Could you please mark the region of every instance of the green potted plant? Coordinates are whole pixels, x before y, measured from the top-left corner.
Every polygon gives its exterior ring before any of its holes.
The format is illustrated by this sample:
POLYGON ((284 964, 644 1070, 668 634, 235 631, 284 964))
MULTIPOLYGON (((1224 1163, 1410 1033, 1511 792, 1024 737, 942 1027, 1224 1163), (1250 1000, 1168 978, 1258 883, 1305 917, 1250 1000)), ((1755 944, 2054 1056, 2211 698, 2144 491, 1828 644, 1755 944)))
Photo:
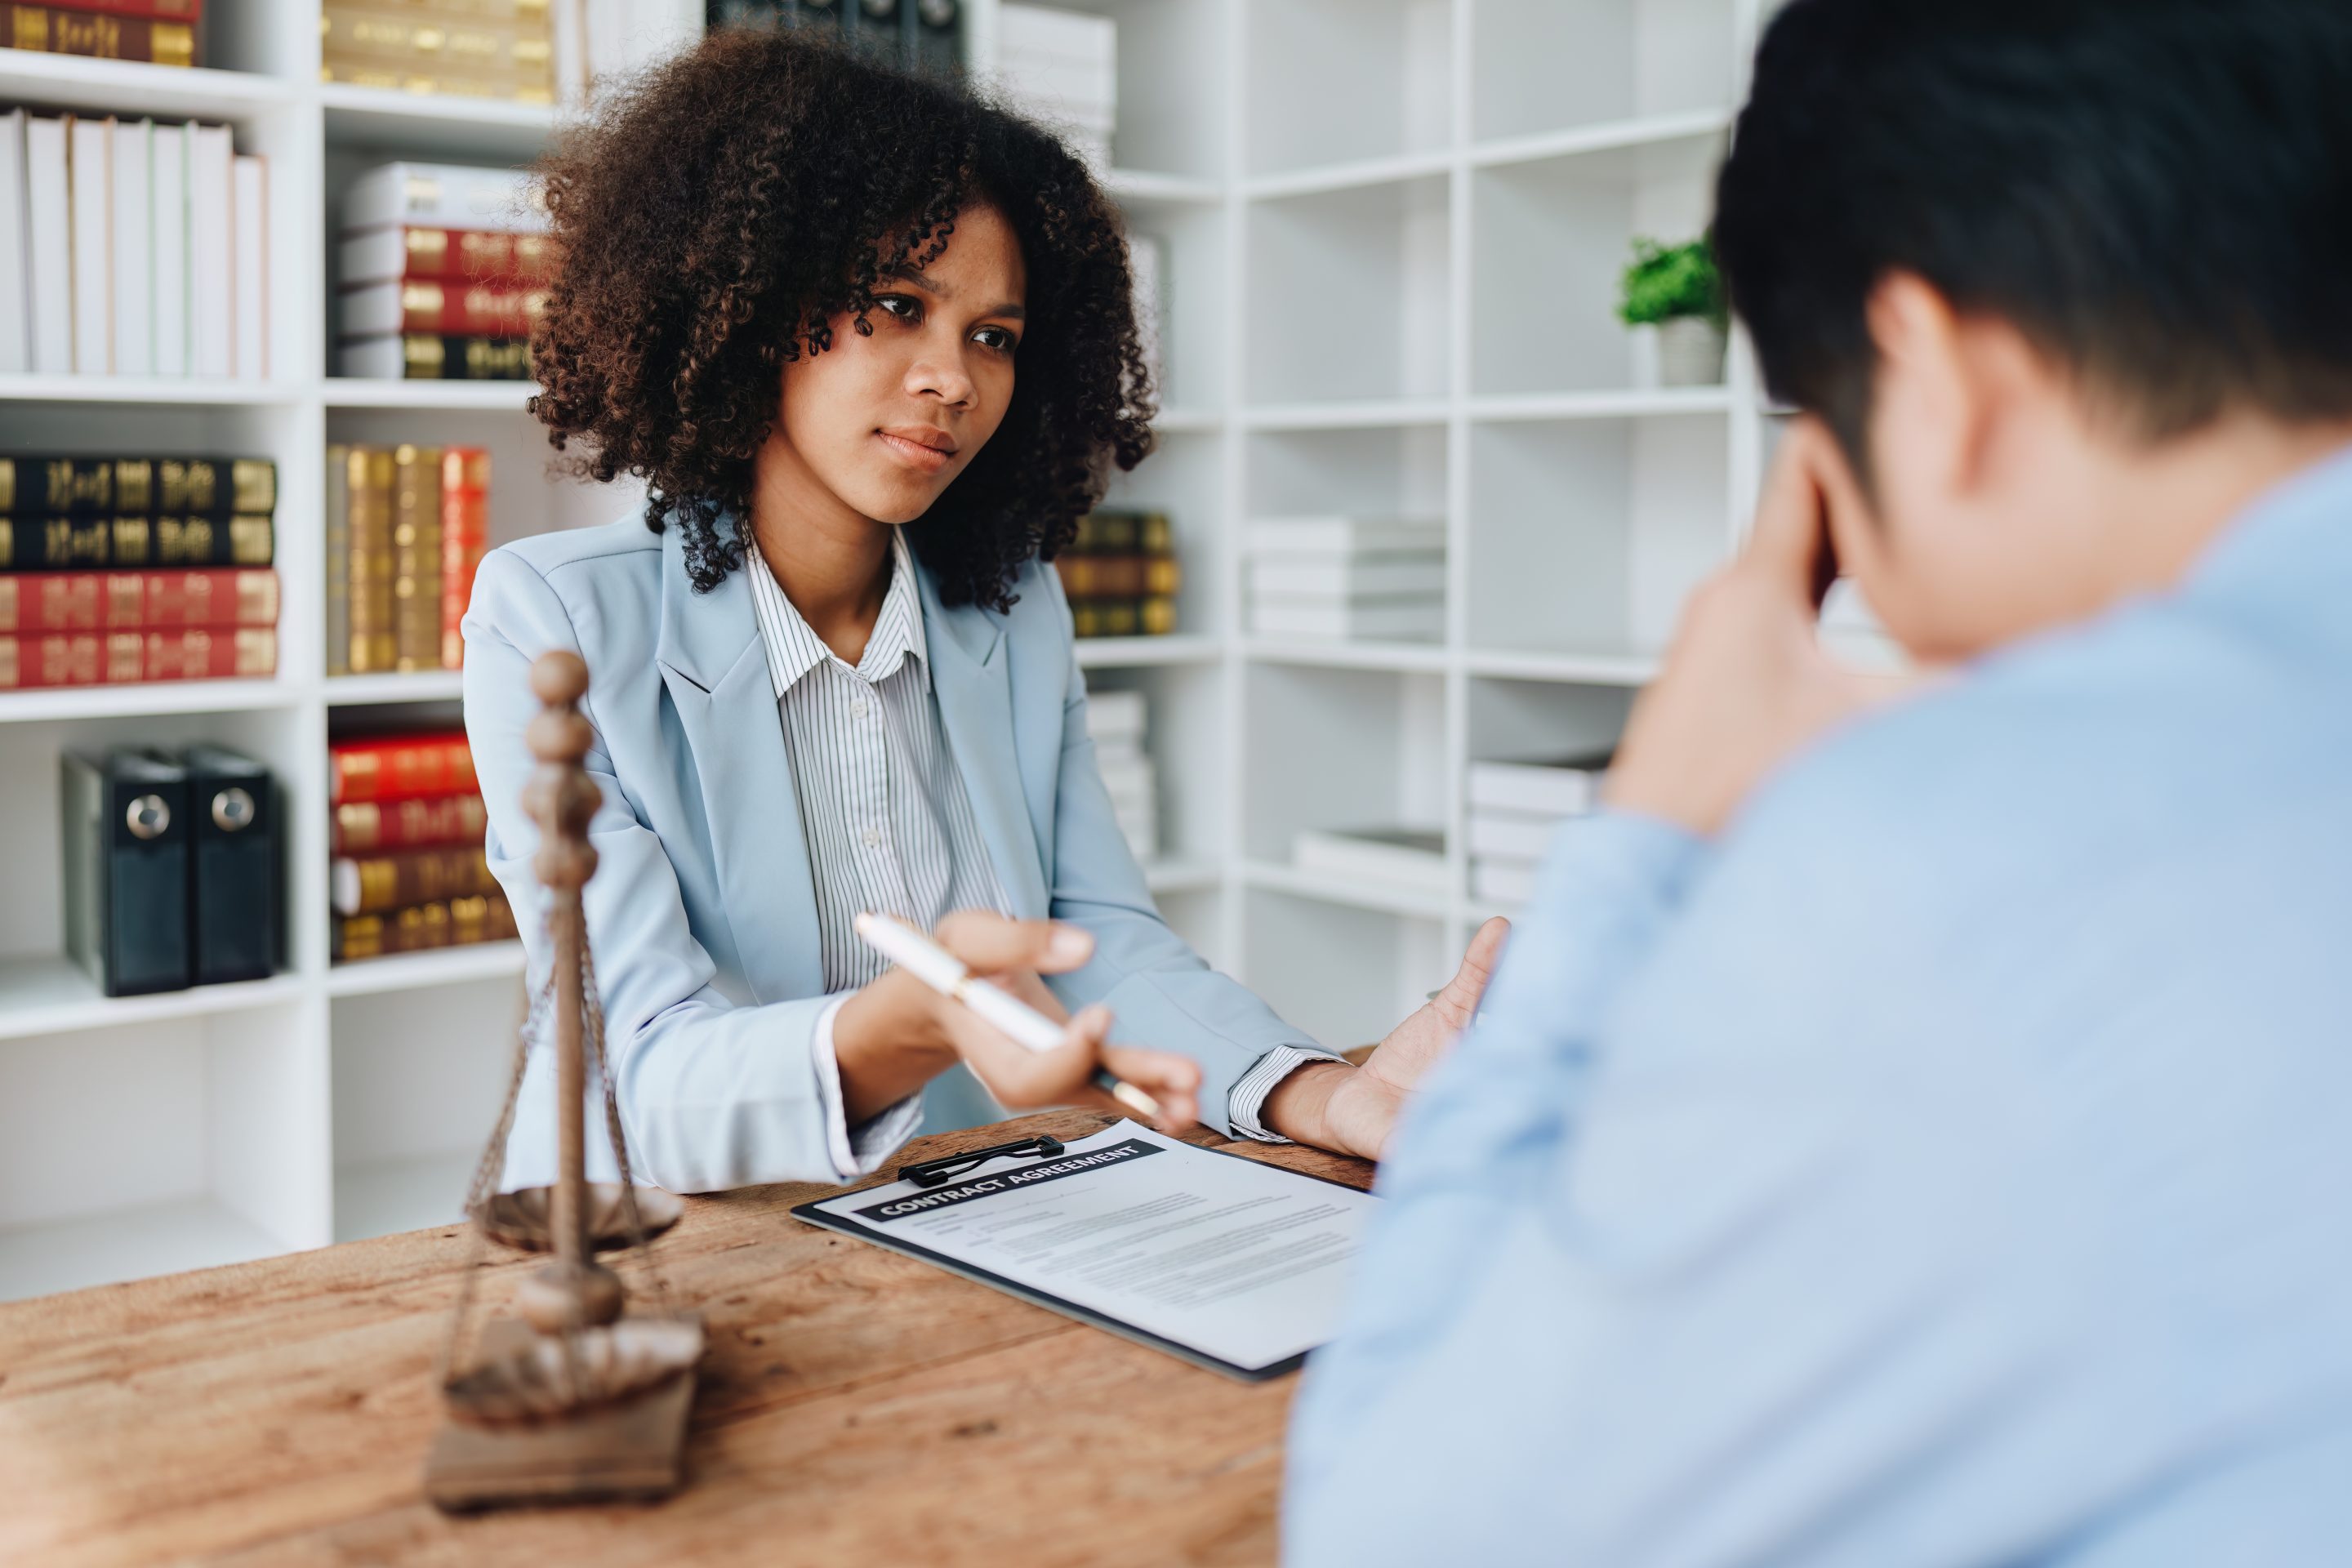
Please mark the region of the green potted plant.
POLYGON ((1655 328, 1659 383, 1670 386, 1720 384, 1724 374, 1727 315, 1723 288, 1709 242, 1705 237, 1672 247, 1643 237, 1633 241, 1633 258, 1622 274, 1620 317, 1630 328, 1655 328))

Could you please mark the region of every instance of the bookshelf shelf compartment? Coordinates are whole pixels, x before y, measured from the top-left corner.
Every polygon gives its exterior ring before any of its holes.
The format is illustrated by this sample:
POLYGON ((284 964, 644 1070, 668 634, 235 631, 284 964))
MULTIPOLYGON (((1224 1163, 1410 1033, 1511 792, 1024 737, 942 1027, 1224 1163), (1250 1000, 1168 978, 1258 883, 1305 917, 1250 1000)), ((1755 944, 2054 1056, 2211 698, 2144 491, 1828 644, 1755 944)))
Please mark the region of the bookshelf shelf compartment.
POLYGON ((1252 405, 1433 400, 1445 394, 1449 262, 1448 177, 1443 176, 1255 203, 1247 210, 1246 246, 1252 296, 1243 315, 1248 326, 1247 393, 1252 405))
POLYGON ((488 100, 406 93, 328 82, 316 88, 329 142, 395 148, 406 153, 445 155, 467 163, 501 161, 520 163, 536 157, 561 120, 559 110, 550 107, 488 100))
POLYGON ((205 68, 182 68, 6 48, 0 50, 0 101, 45 110, 60 110, 242 122, 257 115, 282 110, 299 101, 298 93, 285 83, 264 74, 205 68))
POLYGON ((150 1024, 281 1005, 303 994, 299 977, 286 973, 262 980, 120 997, 105 997, 89 976, 60 954, 0 961, 0 1041, 66 1034, 127 1025, 150 1024))
POLYGON ((300 695, 291 683, 282 680, 211 680, 73 687, 0 693, 0 725, 43 721, 190 713, 223 713, 290 708, 300 695))
POLYGON ((1244 643, 1244 657, 1254 664, 1309 668, 1376 670, 1398 673, 1435 673, 1446 668, 1449 658, 1444 647, 1435 644, 1333 640, 1323 642, 1250 638, 1244 643))
POLYGON ((1086 638, 1076 642, 1077 662, 1087 669, 1112 669, 1213 663, 1222 657, 1222 644, 1214 637, 1181 635, 1169 636, 1086 638))
POLYGON ((215 1268, 275 1256, 287 1250, 285 1244, 216 1200, 195 1198, 0 1229, 0 1300, 14 1300, 191 1269, 215 1268))
POLYGON ((1467 626, 1470 640, 1483 650, 1599 658, 1601 668, 1634 668, 1630 662, 1664 648, 1689 590, 1727 558, 1730 545, 1727 435, 1720 416, 1510 423, 1476 426, 1471 432, 1467 626))
POLYGON ((1346 402, 1286 403, 1260 405, 1244 411, 1242 423, 1250 429, 1268 431, 1406 428, 1415 426, 1443 426, 1450 417, 1448 405, 1441 399, 1391 399, 1346 402))
POLYGON ((295 383, 58 374, 0 375, 0 403, 120 405, 131 408, 205 405, 274 407, 289 406, 302 400, 306 388, 295 383))
POLYGON ((1453 7, 1446 0, 1263 0, 1245 8, 1247 144, 1243 165, 1253 175, 1445 150, 1452 137, 1453 7))
POLYGON ((343 997, 421 990, 440 986, 520 976, 524 972, 525 953, 519 940, 466 945, 336 963, 329 970, 326 987, 330 996, 343 997))
POLYGON ((323 686, 325 700, 331 708, 381 704, 457 700, 462 698, 462 670, 427 670, 414 672, 337 677, 327 679, 323 686))
POLYGON ((1475 395, 1627 391, 1654 385, 1655 367, 1640 362, 1641 338, 1616 318, 1620 279, 1637 236, 1676 244, 1703 233, 1711 206, 1711 183, 1724 139, 1712 130, 1666 142, 1479 168, 1471 171, 1471 391, 1475 395))
POLYGON ((1341 1050, 1375 1043, 1448 979, 1460 955, 1460 941, 1444 913, 1383 910, 1263 884, 1248 888, 1242 901, 1249 937, 1242 977, 1283 1016, 1328 1048, 1341 1050))
POLYGON ((1249 887, 1285 893, 1325 903, 1381 911, 1432 921, 1442 921, 1449 911, 1447 898, 1412 888, 1327 875, 1276 862, 1255 860, 1244 864, 1242 876, 1249 887))
POLYGON ((1475 0, 1471 74, 1472 134, 1479 141, 1528 135, 1572 126, 1698 110, 1723 110, 1733 101, 1735 0, 1588 0, 1567 5, 1557 0, 1475 0))
POLYGON ((322 401, 329 408, 434 411, 438 412, 528 412, 528 401, 540 390, 535 383, 506 381, 397 381, 331 376, 325 379, 322 401))
POLYGON ((1440 673, 1253 663, 1244 672, 1244 796, 1239 837, 1242 854, 1256 863, 1288 865, 1299 831, 1438 824, 1444 818, 1446 682, 1440 673))

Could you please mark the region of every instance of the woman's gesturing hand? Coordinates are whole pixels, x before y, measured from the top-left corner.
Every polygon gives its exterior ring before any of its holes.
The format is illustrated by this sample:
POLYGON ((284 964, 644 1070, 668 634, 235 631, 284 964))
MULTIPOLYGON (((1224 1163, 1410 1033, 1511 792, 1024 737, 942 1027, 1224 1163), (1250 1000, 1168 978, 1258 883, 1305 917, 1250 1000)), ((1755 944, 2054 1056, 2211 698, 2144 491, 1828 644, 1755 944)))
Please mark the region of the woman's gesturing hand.
POLYGON ((835 1044, 847 1112, 853 1121, 873 1115, 961 1058, 997 1100, 1012 1110, 1075 1104, 1125 1115, 1124 1109, 1090 1081, 1098 1066, 1150 1094, 1162 1106, 1162 1130, 1180 1131, 1196 1121, 1200 1068, 1189 1057, 1108 1043, 1112 1014, 1098 1005, 1069 1016, 1039 976, 1078 969, 1093 955, 1092 937, 1082 929, 1057 921, 1018 921, 982 910, 955 911, 940 922, 934 938, 974 973, 1066 1026, 1064 1042, 1052 1052, 1034 1052, 1015 1042, 969 1009, 896 968, 861 989, 835 1016, 835 1044))

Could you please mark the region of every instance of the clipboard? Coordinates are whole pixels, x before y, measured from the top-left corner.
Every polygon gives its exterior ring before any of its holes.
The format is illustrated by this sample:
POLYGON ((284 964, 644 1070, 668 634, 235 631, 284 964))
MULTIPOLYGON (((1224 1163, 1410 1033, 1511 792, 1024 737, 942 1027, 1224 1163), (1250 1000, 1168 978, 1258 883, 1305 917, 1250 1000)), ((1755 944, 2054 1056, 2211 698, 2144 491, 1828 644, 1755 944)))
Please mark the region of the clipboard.
POLYGON ((790 1211, 800 1221, 884 1247, 1240 1382, 1264 1382, 1296 1372, 1336 1328, 1353 1242, 1376 1199, 1344 1184, 1183 1142, 1123 1121, 1081 1140, 1043 1150, 1036 1140, 901 1168, 898 1181, 803 1203, 790 1211), (1053 1289, 1032 1262, 1006 1256, 1014 1248, 973 1237, 967 1218, 1013 1228, 1023 1223, 1096 1227, 1065 1251, 1071 1256, 1105 1250, 1142 1274, 1186 1281, 1185 1256, 1202 1254, 1196 1294, 1230 1293, 1203 1312, 1179 1304, 1124 1301, 1137 1294, 1081 1278, 1053 1289), (1280 1338, 1313 1340, 1264 1358, 1219 1352, 1220 1338, 1253 1339, 1253 1326, 1280 1338), (1255 1297, 1270 1319, 1227 1336, 1201 1331, 1249 1311, 1255 1297), (948 1183, 918 1181, 926 1168, 975 1162, 971 1173, 948 1183), (1162 1211, 1108 1224, 1093 1211, 1139 1212, 1148 1204, 1162 1211), (1288 1228, 1251 1240, 1251 1226, 1288 1228), (1096 1181, 1055 1192, 1056 1183, 1096 1181))

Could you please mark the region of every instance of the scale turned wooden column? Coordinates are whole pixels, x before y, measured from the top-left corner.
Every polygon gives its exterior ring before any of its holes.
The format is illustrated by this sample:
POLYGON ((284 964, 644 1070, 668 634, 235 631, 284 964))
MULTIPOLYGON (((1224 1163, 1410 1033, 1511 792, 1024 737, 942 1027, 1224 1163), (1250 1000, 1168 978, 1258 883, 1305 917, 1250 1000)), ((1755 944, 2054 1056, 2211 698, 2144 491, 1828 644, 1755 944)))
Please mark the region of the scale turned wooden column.
MULTIPOLYGON (((520 1041, 507 1107, 478 1169, 467 1208, 478 1235, 522 1250, 551 1253, 550 1261, 520 1283, 515 1300, 521 1316, 486 1326, 478 1362, 444 1383, 447 1418, 426 1461, 426 1495, 445 1510, 663 1495, 679 1484, 685 1427, 703 1331, 692 1314, 625 1316, 626 1292, 618 1275, 594 1259, 597 1247, 641 1247, 682 1213, 677 1198, 657 1189, 633 1187, 612 1101, 581 895, 598 860, 586 835, 602 796, 580 765, 594 736, 576 705, 587 688, 587 668, 576 655, 554 651, 533 663, 531 687, 544 706, 525 733, 539 765, 522 797, 542 835, 532 868, 548 892, 546 928, 551 963, 544 1013, 552 1021, 559 1162, 553 1187, 492 1195, 530 1041, 520 1041), (594 1060, 620 1184, 588 1184, 584 1152, 591 1057, 594 1060)), ((453 1345, 460 1340, 471 1289, 471 1264, 453 1325, 453 1345)))

